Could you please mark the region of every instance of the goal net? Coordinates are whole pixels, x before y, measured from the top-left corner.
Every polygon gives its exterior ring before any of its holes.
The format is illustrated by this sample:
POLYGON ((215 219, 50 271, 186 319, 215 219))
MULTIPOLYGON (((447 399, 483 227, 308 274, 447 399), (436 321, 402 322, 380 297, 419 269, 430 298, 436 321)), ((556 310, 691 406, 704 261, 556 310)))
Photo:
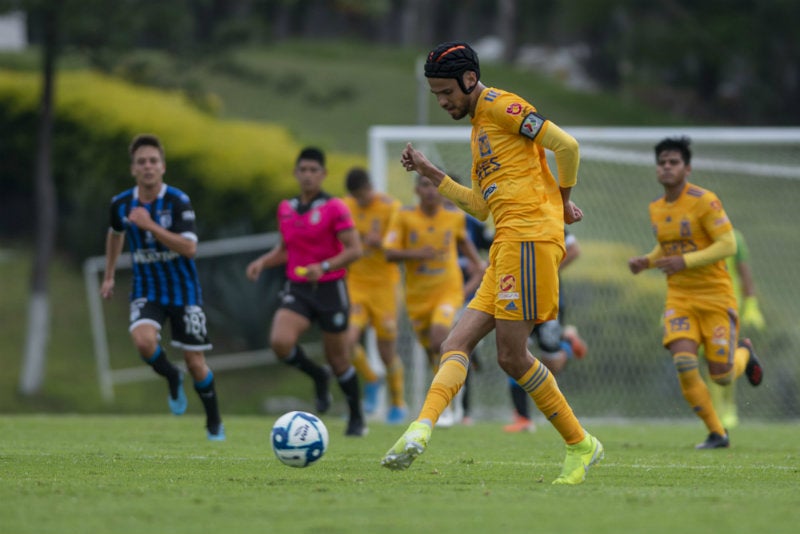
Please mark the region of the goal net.
MULTIPOLYGON (((800 416, 800 282, 796 273, 800 258, 797 222, 793 214, 800 201, 800 128, 660 128, 566 128, 582 146, 579 180, 572 197, 585 213, 584 221, 569 227, 580 244, 581 255, 563 274, 565 323, 575 325, 590 348, 583 360, 572 360, 557 379, 577 414, 596 417, 640 417, 671 418, 690 417, 669 354, 661 345, 660 317, 666 288, 664 276, 652 270, 633 277, 627 269, 627 258, 650 251, 655 244, 648 217, 648 203, 664 192, 656 180, 653 147, 663 137, 688 135, 693 141, 693 170, 690 180, 717 193, 733 222, 747 239, 758 298, 767 324, 763 331, 741 330, 752 339, 765 367, 765 381, 758 389, 741 380, 736 384, 740 418, 795 418, 800 416)), ((471 163, 468 127, 373 126, 369 133, 369 162, 375 185, 407 204, 415 203, 412 177, 398 164, 402 148, 410 141, 445 171, 469 180, 471 163)), ((512 411, 507 379, 497 365, 492 334, 480 346, 480 369, 471 373, 471 412, 475 418, 510 419, 512 411)), ((406 320, 398 350, 408 369, 411 412, 418 409, 431 378, 406 320)))

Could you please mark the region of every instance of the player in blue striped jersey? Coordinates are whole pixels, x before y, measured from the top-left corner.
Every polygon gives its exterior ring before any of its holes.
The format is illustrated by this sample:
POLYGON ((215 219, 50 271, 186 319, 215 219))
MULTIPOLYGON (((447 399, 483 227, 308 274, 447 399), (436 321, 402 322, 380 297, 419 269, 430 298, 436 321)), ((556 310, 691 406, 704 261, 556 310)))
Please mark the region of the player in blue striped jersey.
POLYGON ((157 136, 145 134, 135 137, 130 146, 131 172, 137 185, 112 198, 109 230, 106 241, 106 268, 100 294, 109 299, 114 292, 116 264, 127 234, 133 262, 129 331, 140 356, 160 375, 167 379, 169 386, 168 404, 173 414, 182 415, 187 407, 182 371, 169 361, 165 352, 159 343, 161 326, 169 319, 173 346, 182 349, 186 366, 194 381, 194 387, 204 405, 208 440, 224 441, 225 435, 218 407, 213 374, 206 363, 204 351, 211 349, 206 327, 206 320, 202 305, 202 295, 194 259, 198 240, 195 227, 195 215, 188 196, 180 190, 164 183, 163 178, 166 168, 163 148, 157 136))

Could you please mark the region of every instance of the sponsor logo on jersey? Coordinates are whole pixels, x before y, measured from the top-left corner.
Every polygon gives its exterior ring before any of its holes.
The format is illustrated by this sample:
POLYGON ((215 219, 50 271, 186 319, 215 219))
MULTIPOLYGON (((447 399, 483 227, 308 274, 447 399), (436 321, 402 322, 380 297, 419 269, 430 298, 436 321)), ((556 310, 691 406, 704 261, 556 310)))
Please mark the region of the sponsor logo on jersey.
POLYGON ((520 134, 531 139, 535 139, 542 127, 546 119, 540 115, 534 112, 530 112, 523 120, 520 127, 520 134))
POLYGON ((195 216, 195 212, 192 210, 187 210, 182 213, 182 219, 185 221, 194 221, 196 217, 195 216))
POLYGON ((483 199, 486 200, 497 190, 497 186, 496 184, 492 184, 484 190, 483 195, 483 199))
POLYGON ((506 108, 506 113, 510 115, 519 115, 522 111, 522 106, 519 102, 515 102, 511 104, 506 108))
POLYGON ((480 161, 475 167, 475 173, 478 178, 480 184, 483 180, 487 177, 501 168, 501 164, 497 161, 497 157, 493 157, 480 161))
POLYGON ((516 285, 516 280, 515 276, 510 274, 506 274, 499 277, 498 287, 501 292, 510 292, 515 291, 516 285))
POLYGON ((521 295, 517 292, 499 292, 497 296, 498 300, 519 300, 521 295))
POLYGON ((177 258, 181 255, 174 251, 169 250, 167 251, 145 250, 139 249, 132 254, 132 259, 134 263, 141 264, 147 264, 159 262, 167 262, 177 258))

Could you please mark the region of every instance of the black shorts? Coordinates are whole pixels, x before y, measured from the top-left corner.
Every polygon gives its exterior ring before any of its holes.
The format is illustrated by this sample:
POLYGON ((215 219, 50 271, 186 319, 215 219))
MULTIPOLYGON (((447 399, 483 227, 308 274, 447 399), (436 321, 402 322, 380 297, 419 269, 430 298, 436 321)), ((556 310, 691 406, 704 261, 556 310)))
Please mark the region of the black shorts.
POLYGON ((141 298, 130 302, 130 331, 143 324, 153 324, 159 331, 168 317, 170 321, 172 339, 171 344, 184 350, 191 351, 206 351, 212 348, 207 332, 206 317, 202 307, 194 305, 180 306, 163 305, 141 298))
POLYGON ((279 295, 280 299, 279 307, 291 310, 307 318, 312 321, 316 321, 324 332, 334 333, 343 332, 348 328, 349 308, 349 298, 344 278, 337 280, 319 283, 302 283, 287 281, 279 295))

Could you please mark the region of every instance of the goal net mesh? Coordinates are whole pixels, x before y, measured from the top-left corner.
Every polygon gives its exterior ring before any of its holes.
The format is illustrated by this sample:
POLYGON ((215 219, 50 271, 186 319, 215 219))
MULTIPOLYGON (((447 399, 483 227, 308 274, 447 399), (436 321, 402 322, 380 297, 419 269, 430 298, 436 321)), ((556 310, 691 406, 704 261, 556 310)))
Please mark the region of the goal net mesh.
MULTIPOLYGON (((758 128, 569 128, 582 147, 579 180, 572 197, 585 213, 584 221, 569 227, 578 240, 582 255, 562 273, 565 323, 575 325, 590 348, 584 360, 572 360, 556 379, 579 416, 677 418, 692 417, 680 392, 675 369, 667 350, 661 346, 660 318, 666 289, 665 277, 654 269, 634 277, 627 269, 627 258, 650 251, 655 244, 648 217, 648 203, 664 192, 655 177, 653 145, 665 136, 688 135, 693 140, 693 170, 690 180, 717 193, 733 222, 747 240, 758 299, 767 324, 762 332, 744 328, 741 333, 752 339, 766 370, 763 385, 754 389, 743 378, 736 385, 740 419, 776 419, 800 417, 800 359, 800 300, 798 224, 793 214, 800 200, 800 129, 758 128)), ((413 179, 398 162, 404 145, 411 142, 444 170, 470 181, 469 127, 408 127, 374 126, 370 132, 370 167, 376 185, 407 204, 414 204, 413 179)), ((472 416, 481 419, 510 419, 512 411, 507 378, 497 366, 493 333, 480 345, 480 365, 470 376, 470 400, 472 416)), ((397 350, 407 366, 409 401, 412 412, 418 409, 431 378, 403 311, 403 327, 397 350)))

